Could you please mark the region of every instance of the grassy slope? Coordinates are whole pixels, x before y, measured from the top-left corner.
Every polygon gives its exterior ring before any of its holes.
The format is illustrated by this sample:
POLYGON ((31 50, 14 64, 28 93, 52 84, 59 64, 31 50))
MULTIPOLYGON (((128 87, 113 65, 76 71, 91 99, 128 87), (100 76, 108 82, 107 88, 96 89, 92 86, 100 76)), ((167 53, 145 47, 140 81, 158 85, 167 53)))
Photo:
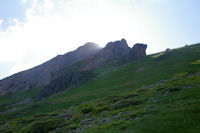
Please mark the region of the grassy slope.
MULTIPOLYGON (((171 93, 165 97, 162 96, 166 93, 167 89, 173 88, 179 80, 169 81, 172 83, 165 83, 159 92, 155 83, 166 79, 170 79, 175 76, 191 75, 200 71, 200 65, 199 61, 200 57, 200 44, 177 49, 172 51, 170 55, 158 61, 155 61, 156 55, 147 56, 146 58, 126 65, 114 71, 109 72, 99 77, 94 80, 84 84, 69 91, 61 93, 55 96, 39 102, 14 112, 1 115, 1 119, 7 119, 10 117, 16 117, 16 119, 11 121, 13 127, 19 129, 25 127, 24 131, 29 129, 34 130, 30 127, 36 123, 33 122, 48 123, 50 125, 60 125, 59 121, 63 121, 62 118, 49 115, 48 117, 42 115, 37 119, 33 119, 32 116, 35 115, 54 112, 59 116, 59 114, 65 114, 64 111, 73 105, 80 104, 80 105, 75 106, 77 113, 74 115, 72 120, 66 121, 72 124, 66 124, 60 128, 63 129, 70 130, 78 126, 81 119, 86 119, 82 108, 89 106, 86 110, 88 109, 93 111, 93 115, 102 118, 101 114, 95 113, 94 104, 99 102, 93 100, 100 99, 100 103, 104 102, 105 110, 108 110, 107 117, 113 116, 112 113, 116 111, 117 113, 127 111, 125 110, 131 111, 121 118, 131 118, 130 120, 114 119, 109 122, 99 126, 93 126, 93 128, 88 131, 92 130, 96 132, 108 131, 112 132, 116 132, 120 126, 121 131, 125 129, 128 133, 132 131, 139 132, 149 131, 156 132, 154 131, 163 132, 173 132, 183 131, 183 129, 198 131, 199 127, 199 112, 199 91, 199 76, 192 76, 195 78, 191 80, 190 77, 182 77, 182 80, 178 87, 183 88, 189 86, 188 84, 180 84, 189 80, 192 85, 190 85, 189 89, 182 89, 174 93, 171 93), (116 96, 116 95, 120 97, 120 102, 124 103, 122 106, 130 102, 130 105, 128 105, 121 111, 120 108, 115 109, 115 105, 109 106, 111 97, 107 96, 116 96), (122 93, 127 96, 135 90, 138 97, 127 99, 118 95, 122 93), (29 116, 26 124, 18 124, 22 121, 27 118, 22 116, 29 116), (136 105, 132 104, 132 101, 139 100, 139 104, 136 105), (136 91, 140 88, 149 88, 144 91, 136 91), (88 105, 82 104, 89 101, 93 101, 88 105), (101 100, 105 97, 109 98, 101 100), (155 108, 152 112, 151 108, 155 108), (153 84, 153 86, 147 86, 153 84), (56 121, 59 123, 54 123, 56 121), (133 118, 140 118, 136 119, 133 118)), ((2 123, 2 128, 5 127, 5 123, 2 123)), ((107 69, 101 69, 102 73, 107 69)), ((45 131, 51 129, 47 127, 45 131)), ((91 116, 89 117, 94 117, 90 112, 91 116)))

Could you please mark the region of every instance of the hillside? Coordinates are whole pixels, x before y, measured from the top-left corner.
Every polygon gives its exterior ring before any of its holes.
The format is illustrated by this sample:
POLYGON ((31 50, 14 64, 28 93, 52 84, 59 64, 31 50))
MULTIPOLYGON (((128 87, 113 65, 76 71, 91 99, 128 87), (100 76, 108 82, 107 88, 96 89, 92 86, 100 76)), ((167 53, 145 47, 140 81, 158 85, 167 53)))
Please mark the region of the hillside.
POLYGON ((200 90, 200 44, 191 45, 146 56, 140 59, 132 52, 139 44, 121 55, 120 58, 116 58, 114 51, 108 60, 107 57, 99 59, 101 51, 86 60, 86 62, 78 62, 69 67, 62 69, 61 73, 81 66, 81 69, 88 70, 89 66, 96 66, 100 62, 92 62, 98 60, 103 61, 99 67, 91 68, 91 71, 96 75, 94 77, 69 89, 64 89, 59 93, 39 101, 32 101, 43 88, 36 88, 9 94, 0 97, 0 131, 3 132, 87 132, 114 132, 137 132, 135 133, 150 132, 154 133, 157 132, 198 132, 200 129, 200 90), (88 66, 81 65, 86 63, 88 66))

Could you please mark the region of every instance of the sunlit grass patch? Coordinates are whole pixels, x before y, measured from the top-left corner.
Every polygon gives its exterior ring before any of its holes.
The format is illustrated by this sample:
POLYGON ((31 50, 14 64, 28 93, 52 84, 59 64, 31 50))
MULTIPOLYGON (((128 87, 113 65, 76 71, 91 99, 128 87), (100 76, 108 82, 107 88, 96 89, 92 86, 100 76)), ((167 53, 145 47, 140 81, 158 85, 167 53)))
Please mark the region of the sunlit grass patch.
POLYGON ((192 64, 200 64, 200 60, 197 60, 191 63, 192 64))
POLYGON ((162 55, 164 55, 165 52, 163 52, 156 54, 151 56, 151 57, 156 58, 162 55))
POLYGON ((183 73, 179 73, 174 76, 174 78, 182 77, 188 75, 188 72, 181 72, 183 73))

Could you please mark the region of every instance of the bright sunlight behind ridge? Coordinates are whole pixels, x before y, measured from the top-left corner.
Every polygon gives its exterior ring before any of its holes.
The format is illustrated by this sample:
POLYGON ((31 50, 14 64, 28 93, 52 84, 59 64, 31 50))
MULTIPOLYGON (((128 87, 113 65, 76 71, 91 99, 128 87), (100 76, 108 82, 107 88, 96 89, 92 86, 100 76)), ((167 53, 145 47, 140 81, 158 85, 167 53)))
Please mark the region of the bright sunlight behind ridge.
POLYGON ((199 42, 200 36, 200 19, 199 15, 200 11, 200 0, 115 0, 0 0, 0 64, 1 68, 0 73, 0 79, 20 71, 36 66, 53 57, 59 54, 63 54, 78 47, 89 41, 94 42, 103 47, 108 42, 112 40, 118 40, 122 38, 127 38, 128 44, 141 43, 145 43, 149 45, 148 54, 164 50, 167 48, 173 48, 185 45, 199 42))
POLYGON ((200 129, 200 11, 200 0, 0 0, 0 122, 0 133, 122 133, 199 133, 200 129))

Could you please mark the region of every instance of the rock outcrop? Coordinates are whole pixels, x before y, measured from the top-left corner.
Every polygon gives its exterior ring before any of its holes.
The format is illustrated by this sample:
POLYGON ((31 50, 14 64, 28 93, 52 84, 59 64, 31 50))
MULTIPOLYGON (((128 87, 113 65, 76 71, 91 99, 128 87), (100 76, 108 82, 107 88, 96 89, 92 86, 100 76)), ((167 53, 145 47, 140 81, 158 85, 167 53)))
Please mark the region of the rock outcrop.
POLYGON ((147 45, 146 44, 136 43, 125 56, 120 59, 120 64, 130 62, 134 60, 136 60, 142 58, 146 56, 146 51, 147 45))
POLYGON ((168 48, 163 52, 156 58, 154 59, 157 61, 161 60, 165 58, 170 55, 172 51, 171 52, 169 48, 168 48))
POLYGON ((130 54, 131 54, 133 58, 138 59, 142 57, 146 56, 146 51, 147 45, 146 44, 142 44, 138 43, 136 44, 135 44, 131 50, 130 54))
POLYGON ((53 79, 51 81, 48 85, 44 86, 42 90, 34 97, 36 101, 37 100, 40 100, 45 98, 49 96, 59 92, 67 88, 68 89, 70 89, 75 86, 79 85, 84 82, 85 82, 92 78, 95 75, 91 72, 93 71, 74 71, 70 72, 64 73, 58 75, 53 79))
POLYGON ((87 59, 84 63, 83 70, 90 70, 95 69, 108 63, 113 59, 121 57, 127 54, 130 50, 130 48, 127 43, 125 39, 120 40, 122 41, 109 42, 106 46, 105 48, 104 48, 95 55, 92 57, 87 59))

